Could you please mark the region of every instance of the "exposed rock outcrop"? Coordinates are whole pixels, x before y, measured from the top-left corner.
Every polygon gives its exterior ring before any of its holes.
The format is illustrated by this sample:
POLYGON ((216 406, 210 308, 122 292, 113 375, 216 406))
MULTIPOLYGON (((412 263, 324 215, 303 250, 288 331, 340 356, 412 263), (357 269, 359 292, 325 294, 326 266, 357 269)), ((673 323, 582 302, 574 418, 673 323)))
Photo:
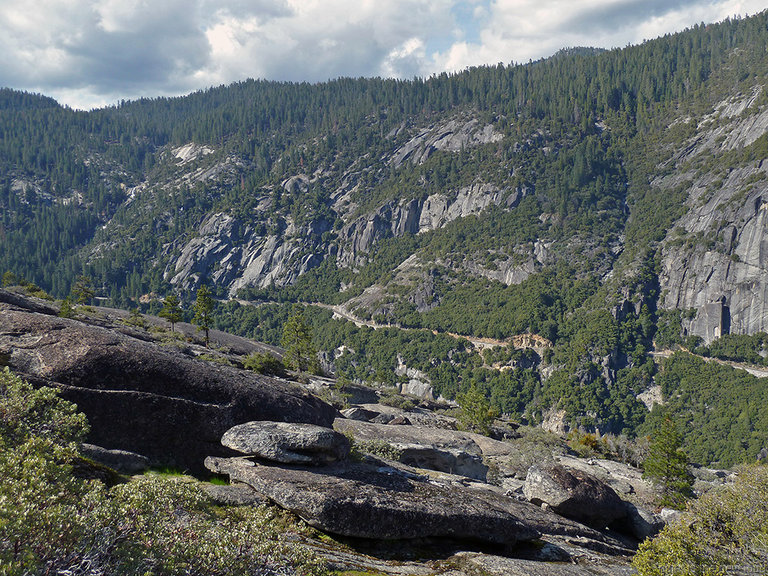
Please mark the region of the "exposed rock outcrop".
POLYGON ((293 283, 300 275, 321 263, 323 254, 317 252, 319 236, 331 227, 326 221, 321 219, 310 222, 299 228, 288 225, 278 233, 267 233, 250 225, 245 225, 239 220, 226 213, 215 213, 204 220, 198 230, 198 234, 182 247, 180 256, 164 272, 171 283, 185 290, 194 289, 204 277, 220 285, 228 286, 232 295, 245 285, 264 287, 273 284, 280 286, 293 283))
POLYGON ((394 452, 399 454, 398 460, 407 465, 485 480, 489 468, 483 461, 482 450, 469 434, 455 431, 430 428, 419 426, 397 426, 343 419, 337 419, 333 426, 338 430, 353 437, 360 446, 385 444, 394 452))
MULTIPOLYGON (((457 426, 457 421, 455 418, 434 412, 426 408, 417 407, 407 410, 383 404, 367 403, 359 405, 359 407, 374 415, 365 419, 369 421, 374 417, 382 414, 389 416, 390 419, 399 416, 405 416, 410 420, 412 424, 429 428, 435 428, 451 430, 456 430, 457 426)), ((353 418, 357 420, 362 420, 362 418, 353 418)))
POLYGON ((479 213, 493 205, 505 205, 509 208, 515 207, 526 192, 521 189, 510 194, 490 184, 482 183, 476 183, 471 186, 461 188, 454 199, 444 194, 437 194, 429 196, 421 206, 421 211, 419 217, 418 232, 422 233, 440 228, 455 219, 479 213))
POLYGON ((348 266, 363 262, 364 257, 378 241, 385 238, 398 237, 408 233, 415 234, 437 229, 456 219, 480 213, 493 205, 513 209, 526 194, 525 188, 511 192, 486 183, 478 182, 472 185, 460 189, 454 198, 444 194, 436 194, 428 197, 424 200, 417 199, 388 202, 374 211, 351 222, 342 229, 340 234, 341 246, 338 258, 339 265, 348 266))
POLYGON ((542 467, 535 465, 530 468, 524 486, 525 497, 530 501, 537 504, 544 504, 557 513, 569 518, 591 525, 603 528, 627 516, 627 510, 623 502, 610 487, 591 476, 580 471, 568 470, 561 466, 542 467))
MULTIPOLYGON (((688 189, 687 213, 677 222, 666 238, 660 277, 661 290, 666 296, 661 304, 666 308, 695 309, 696 315, 683 323, 687 333, 700 336, 708 343, 726 333, 751 334, 768 329, 768 237, 765 232, 768 225, 768 163, 762 160, 731 168, 720 178, 708 171, 696 176, 679 172, 657 180, 652 184, 660 190, 682 186, 688 189)), ((711 150, 726 151, 749 145, 768 131, 768 111, 742 117, 734 111, 747 109, 753 97, 722 102, 710 118, 705 118, 699 126, 700 130, 678 161, 682 162, 695 156, 711 154, 711 150), (719 122, 708 123, 717 117, 719 122)))
POLYGON ((0 352, 14 372, 36 385, 48 385, 60 388, 63 397, 76 403, 87 416, 91 427, 89 442, 110 449, 121 449, 147 456, 152 465, 165 465, 193 471, 202 471, 205 455, 229 453, 219 444, 222 434, 234 425, 253 420, 293 421, 330 426, 337 412, 331 407, 297 386, 254 373, 192 359, 170 349, 106 329, 67 319, 27 311, 0 299, 0 352))
POLYGON ((438 150, 458 152, 466 148, 488 143, 497 142, 504 136, 496 131, 492 125, 481 126, 477 119, 462 119, 456 118, 437 125, 428 127, 421 130, 405 144, 395 151, 390 160, 395 167, 399 167, 404 162, 409 161, 415 164, 420 164, 427 160, 432 153, 438 150))
POLYGON ((326 464, 345 459, 349 453, 350 445, 346 437, 332 429, 314 425, 288 422, 254 421, 234 426, 225 432, 221 440, 222 445, 238 452, 276 462, 294 464, 326 464))
POLYGON ((621 545, 586 527, 530 505, 486 489, 459 487, 415 473, 406 467, 396 467, 379 462, 348 462, 320 468, 255 465, 244 458, 207 458, 206 465, 210 470, 247 484, 279 505, 297 514, 310 524, 330 533, 361 538, 384 539, 443 538, 508 545, 531 540, 543 534, 565 535, 620 549, 621 545))
POLYGON ((87 458, 121 473, 130 475, 142 473, 149 468, 149 461, 145 456, 124 450, 111 450, 87 443, 80 444, 80 453, 87 458))
POLYGON ((227 474, 233 479, 247 484, 284 508, 297 514, 311 525, 330 533, 360 538, 391 539, 446 537, 508 545, 537 538, 540 532, 525 523, 529 516, 538 517, 524 504, 487 492, 465 490, 460 492, 403 470, 372 463, 344 463, 318 469, 280 466, 260 466, 243 459, 207 458, 206 465, 214 472, 227 474))
POLYGON ((216 503, 227 506, 252 506, 265 505, 269 503, 268 499, 254 490, 246 484, 235 483, 229 485, 207 484, 203 488, 209 497, 216 503))
POLYGON ((665 523, 661 516, 655 514, 651 511, 642 507, 639 507, 629 502, 625 502, 625 506, 627 513, 626 518, 622 521, 618 527, 624 532, 633 536, 639 541, 655 536, 664 527, 665 523))
MULTIPOLYGON (((578 564, 562 562, 562 558, 555 556, 548 562, 474 553, 462 553, 456 556, 462 559, 472 568, 482 574, 493 576, 630 576, 636 573, 634 569, 627 565, 619 565, 615 563, 606 563, 603 559, 599 559, 586 565, 582 562, 578 564)), ((584 553, 580 549, 579 556, 584 557, 584 553)), ((560 549, 560 555, 564 551, 560 549)))
POLYGON ((406 233, 415 234, 419 231, 419 219, 421 211, 421 202, 417 199, 411 200, 393 201, 383 205, 371 213, 363 216, 344 226, 339 234, 340 248, 337 261, 342 266, 352 266, 364 262, 365 256, 377 242, 385 238, 398 237, 406 233))

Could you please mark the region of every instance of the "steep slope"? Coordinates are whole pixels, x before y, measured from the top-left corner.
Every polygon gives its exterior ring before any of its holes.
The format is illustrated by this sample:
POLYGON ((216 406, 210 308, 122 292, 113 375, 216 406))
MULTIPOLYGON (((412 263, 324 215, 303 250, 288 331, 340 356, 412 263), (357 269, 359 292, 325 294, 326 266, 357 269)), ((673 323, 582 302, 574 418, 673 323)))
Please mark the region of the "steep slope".
POLYGON ((663 251, 661 286, 666 292, 664 307, 696 310, 696 315, 687 324, 688 333, 700 336, 708 343, 725 333, 752 334, 768 329, 768 288, 765 211, 768 200, 768 168, 763 161, 768 155, 768 111, 761 84, 746 94, 738 94, 717 104, 712 112, 699 119, 687 119, 698 124, 695 134, 687 139, 684 151, 675 161, 676 175, 660 179, 657 185, 662 189, 671 185, 664 181, 677 178, 687 190, 686 213, 669 233, 663 251))
MULTIPOLYGON (((0 269, 11 269, 63 297, 79 273, 90 275, 99 295, 121 306, 158 306, 158 296, 176 290, 188 302, 202 283, 213 285, 217 298, 287 303, 320 303, 371 324, 404 328, 425 347, 413 357, 439 393, 454 396, 475 380, 498 407, 539 419, 564 410, 573 425, 634 432, 646 415, 637 397, 650 386, 656 370, 648 352, 662 327, 678 342, 693 334, 708 342, 725 333, 751 333, 765 329, 766 276, 762 253, 768 118, 766 12, 753 17, 698 27, 639 45, 612 51, 573 50, 527 65, 484 67, 412 81, 346 79, 315 85, 247 81, 172 99, 143 100, 85 114, 64 109, 47 99, 5 90, 0 95, 1 234, 0 269), (434 332, 505 341, 535 335, 552 345, 523 358, 509 350, 498 353, 514 365, 515 377, 494 368, 500 361, 471 360, 463 345, 431 357, 434 332)), ((393 328, 378 344, 387 354, 344 353, 332 360, 351 377, 391 381, 399 362, 390 352, 400 337, 393 328)), ((218 320, 248 334, 261 328, 243 319, 258 317, 276 335, 275 318, 286 318, 286 307, 270 307, 271 319, 223 305, 218 320)), ((313 310, 329 360, 348 338, 367 339, 313 310)))

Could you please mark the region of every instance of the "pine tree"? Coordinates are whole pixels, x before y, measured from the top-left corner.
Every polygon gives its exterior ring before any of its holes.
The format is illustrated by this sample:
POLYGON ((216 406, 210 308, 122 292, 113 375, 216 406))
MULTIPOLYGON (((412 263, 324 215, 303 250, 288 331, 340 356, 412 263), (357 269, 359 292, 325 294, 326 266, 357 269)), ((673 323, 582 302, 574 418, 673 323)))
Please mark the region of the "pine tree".
POLYGON ((210 290, 207 286, 202 285, 197 292, 196 299, 193 309, 194 315, 192 322, 198 326, 198 330, 205 331, 205 346, 208 347, 209 343, 209 331, 213 324, 213 301, 210 290))
POLYGON ((10 271, 6 271, 3 275, 1 284, 3 288, 4 287, 12 286, 18 284, 18 279, 14 273, 10 271))
POLYGON ((495 418, 499 416, 498 410, 492 407, 486 397, 474 381, 471 386, 465 393, 461 393, 457 395, 456 399, 461 409, 459 417, 459 422, 463 428, 469 430, 482 434, 488 435, 492 424, 495 418))
POLYGON ((131 309, 128 317, 125 321, 126 324, 139 328, 146 329, 147 325, 146 321, 143 316, 139 307, 134 307, 136 308, 131 309))
POLYGON ((76 281, 72 289, 72 296, 77 304, 87 304, 95 295, 91 282, 91 278, 87 276, 79 276, 76 281))
POLYGON ((290 317, 285 323, 281 340, 281 345, 285 350, 284 363, 292 369, 302 372, 319 373, 319 363, 316 350, 312 343, 311 330, 307 324, 303 314, 299 312, 290 317))
POLYGON ((69 298, 65 298, 62 302, 59 313, 58 315, 63 318, 74 318, 76 314, 70 302, 69 298))
POLYGON ((182 311, 179 298, 174 294, 170 294, 165 299, 163 303, 163 307, 159 313, 159 316, 166 319, 170 323, 172 332, 174 332, 174 324, 182 320, 182 311))
POLYGON ((649 450, 649 454, 643 464, 643 477, 652 481, 660 489, 660 504, 677 508, 685 507, 686 500, 692 496, 693 477, 688 469, 689 461, 687 456, 682 449, 682 438, 671 419, 666 418, 653 439, 649 450))

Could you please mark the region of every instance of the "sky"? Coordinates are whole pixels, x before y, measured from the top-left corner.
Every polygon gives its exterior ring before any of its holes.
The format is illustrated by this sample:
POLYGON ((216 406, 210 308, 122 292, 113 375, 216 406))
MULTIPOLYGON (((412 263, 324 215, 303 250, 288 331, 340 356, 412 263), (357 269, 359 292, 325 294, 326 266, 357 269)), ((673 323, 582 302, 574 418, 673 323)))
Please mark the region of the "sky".
POLYGON ((768 8, 768 0, 0 0, 0 86, 48 95, 73 108, 92 109, 142 97, 172 96, 251 78, 285 81, 320 82, 340 77, 424 77, 445 71, 459 71, 471 65, 527 62, 552 55, 561 48, 581 46, 612 48, 635 44, 698 24, 754 14, 768 8))

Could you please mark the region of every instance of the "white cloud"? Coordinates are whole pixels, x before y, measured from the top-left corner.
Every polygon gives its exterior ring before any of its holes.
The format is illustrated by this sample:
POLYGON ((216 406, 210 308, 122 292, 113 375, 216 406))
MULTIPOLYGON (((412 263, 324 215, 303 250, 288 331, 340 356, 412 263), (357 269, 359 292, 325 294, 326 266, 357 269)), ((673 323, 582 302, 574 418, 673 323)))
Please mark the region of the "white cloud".
POLYGON ((521 62, 547 56, 566 46, 621 47, 704 21, 710 22, 737 14, 754 13, 763 9, 759 0, 387 0, 91 0, 0 0, 0 48, 5 63, 0 68, 0 85, 46 93, 70 105, 87 108, 127 98, 177 94, 250 77, 294 81, 321 81, 341 76, 393 76, 402 78, 460 69, 470 65, 521 62))
POLYGON ((424 71, 423 67, 426 59, 425 42, 419 38, 410 38, 400 45, 392 49, 386 56, 379 69, 379 75, 383 77, 411 78, 416 76, 423 75, 424 71))
POLYGON ((459 70, 471 65, 518 62, 525 62, 549 56, 565 47, 585 46, 611 48, 635 44, 703 22, 719 21, 729 16, 755 14, 765 8, 764 0, 521 0, 494 0, 488 8, 489 14, 476 42, 457 41, 446 50, 434 56, 433 70, 459 70))

